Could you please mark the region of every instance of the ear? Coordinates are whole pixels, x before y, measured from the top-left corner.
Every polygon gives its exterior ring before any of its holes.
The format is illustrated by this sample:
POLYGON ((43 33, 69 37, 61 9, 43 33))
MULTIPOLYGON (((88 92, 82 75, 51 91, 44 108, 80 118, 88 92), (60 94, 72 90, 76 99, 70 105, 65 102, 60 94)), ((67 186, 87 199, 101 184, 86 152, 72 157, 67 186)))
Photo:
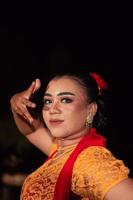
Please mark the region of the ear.
POLYGON ((91 113, 94 117, 97 111, 97 103, 95 102, 93 102, 89 104, 88 103, 87 114, 88 115, 91 113))

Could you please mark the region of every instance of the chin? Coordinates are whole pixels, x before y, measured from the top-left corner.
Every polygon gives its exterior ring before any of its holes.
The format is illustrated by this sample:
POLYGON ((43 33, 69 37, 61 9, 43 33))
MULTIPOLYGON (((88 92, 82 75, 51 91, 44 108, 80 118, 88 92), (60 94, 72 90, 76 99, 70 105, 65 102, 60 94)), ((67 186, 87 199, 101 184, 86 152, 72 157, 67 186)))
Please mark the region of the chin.
POLYGON ((51 135, 56 138, 63 138, 68 136, 65 134, 63 134, 63 131, 57 131, 59 130, 55 131, 49 130, 51 131, 51 135))

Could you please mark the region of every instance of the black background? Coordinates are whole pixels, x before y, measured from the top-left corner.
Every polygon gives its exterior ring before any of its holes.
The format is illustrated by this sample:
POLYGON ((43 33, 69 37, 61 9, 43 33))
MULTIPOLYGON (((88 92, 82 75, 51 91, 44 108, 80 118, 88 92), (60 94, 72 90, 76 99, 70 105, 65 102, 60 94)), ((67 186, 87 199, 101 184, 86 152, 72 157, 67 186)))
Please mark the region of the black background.
POLYGON ((54 5, 52 1, 49 5, 42 5, 19 3, 8 3, 1 8, 0 42, 0 116, 1 120, 0 126, 7 122, 6 129, 14 130, 14 126, 10 109, 10 99, 13 94, 26 88, 34 78, 38 78, 47 79, 47 75, 55 71, 59 71, 71 67, 77 70, 81 67, 85 70, 91 69, 101 74, 110 84, 110 91, 112 95, 112 109, 113 115, 112 130, 112 134, 108 135, 112 151, 130 167, 133 171, 132 157, 131 153, 133 149, 132 142, 132 74, 132 42, 131 19, 130 5, 96 5, 72 5, 64 4, 54 5))

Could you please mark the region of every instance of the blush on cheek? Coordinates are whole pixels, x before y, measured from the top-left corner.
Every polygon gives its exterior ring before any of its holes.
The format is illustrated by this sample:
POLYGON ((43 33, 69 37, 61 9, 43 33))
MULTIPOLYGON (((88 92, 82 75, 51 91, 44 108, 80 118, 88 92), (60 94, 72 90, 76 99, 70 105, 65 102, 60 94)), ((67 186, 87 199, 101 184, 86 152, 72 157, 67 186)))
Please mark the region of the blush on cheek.
POLYGON ((49 110, 49 106, 45 105, 44 104, 43 109, 44 111, 48 111, 49 110))

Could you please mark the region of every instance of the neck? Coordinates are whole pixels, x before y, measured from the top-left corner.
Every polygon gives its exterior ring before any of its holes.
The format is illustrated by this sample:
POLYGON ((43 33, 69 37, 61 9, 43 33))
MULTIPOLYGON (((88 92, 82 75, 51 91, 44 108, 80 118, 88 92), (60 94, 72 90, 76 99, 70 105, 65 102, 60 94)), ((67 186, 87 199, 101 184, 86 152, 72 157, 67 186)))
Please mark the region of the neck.
POLYGON ((83 137, 89 132, 89 129, 86 129, 76 134, 74 134, 70 136, 63 138, 57 138, 57 143, 59 148, 62 148, 70 145, 77 144, 78 144, 83 137))

